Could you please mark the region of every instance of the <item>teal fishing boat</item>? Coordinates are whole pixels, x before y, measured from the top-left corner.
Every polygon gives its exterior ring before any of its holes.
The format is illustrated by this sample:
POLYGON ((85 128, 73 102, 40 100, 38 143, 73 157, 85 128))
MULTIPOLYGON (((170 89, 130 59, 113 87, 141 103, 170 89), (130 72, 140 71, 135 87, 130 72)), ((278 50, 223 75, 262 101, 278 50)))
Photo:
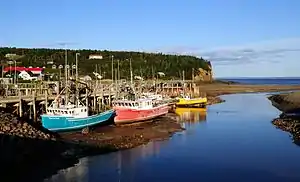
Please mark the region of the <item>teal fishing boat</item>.
POLYGON ((110 110, 100 113, 93 115, 89 115, 88 100, 87 94, 86 93, 85 104, 80 101, 77 87, 78 79, 77 65, 78 65, 77 60, 78 52, 76 55, 76 92, 73 98, 73 103, 69 97, 71 92, 72 92, 69 86, 69 81, 66 68, 66 86, 50 105, 49 107, 46 107, 46 113, 41 116, 42 126, 47 129, 51 131, 57 131, 55 132, 64 131, 77 130, 103 123, 109 120, 116 115, 114 110, 110 110), (64 95, 61 93, 65 93, 64 95))
POLYGON ((106 122, 107 121, 114 116, 115 112, 114 110, 110 110, 94 115, 88 116, 87 113, 87 107, 83 106, 77 107, 73 105, 67 105, 69 106, 51 107, 47 109, 47 113, 41 116, 42 120, 42 123, 43 127, 49 129, 47 130, 56 131, 66 131, 82 129, 88 127, 102 123, 106 122))

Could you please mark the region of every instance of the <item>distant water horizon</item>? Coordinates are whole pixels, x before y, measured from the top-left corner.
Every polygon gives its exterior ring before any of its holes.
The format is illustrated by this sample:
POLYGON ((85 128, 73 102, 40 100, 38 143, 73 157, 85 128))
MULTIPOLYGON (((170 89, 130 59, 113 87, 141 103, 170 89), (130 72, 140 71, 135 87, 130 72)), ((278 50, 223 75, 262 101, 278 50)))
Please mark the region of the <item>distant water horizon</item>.
POLYGON ((228 78, 230 77, 225 78, 216 78, 217 80, 230 81, 236 82, 244 84, 265 84, 282 85, 300 85, 300 77, 236 77, 228 78))

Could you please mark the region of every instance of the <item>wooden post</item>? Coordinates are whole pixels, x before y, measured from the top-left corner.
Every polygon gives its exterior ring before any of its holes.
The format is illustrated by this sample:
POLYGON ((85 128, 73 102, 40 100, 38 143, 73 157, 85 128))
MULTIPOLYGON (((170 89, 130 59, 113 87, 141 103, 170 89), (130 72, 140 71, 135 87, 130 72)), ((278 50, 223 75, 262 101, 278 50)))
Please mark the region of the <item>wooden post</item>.
POLYGON ((37 121, 37 117, 36 104, 36 92, 34 89, 33 94, 33 102, 32 100, 33 106, 33 113, 34 117, 33 115, 33 121, 36 122, 37 121))
POLYGON ((108 105, 111 106, 111 87, 109 87, 109 101, 108 105))
POLYGON ((192 83, 189 83, 189 89, 191 98, 193 94, 192 93, 192 83))
POLYGON ((172 82, 171 87, 171 91, 173 95, 174 93, 174 84, 172 82))
POLYGON ((45 110, 47 113, 48 101, 48 93, 46 89, 45 91, 45 110))
POLYGON ((88 89, 86 87, 86 105, 89 109, 88 100, 88 89))
POLYGON ((21 118, 23 113, 22 108, 22 97, 20 89, 18 90, 19 100, 19 115, 21 118))
POLYGON ((8 94, 8 85, 6 86, 7 88, 5 90, 5 95, 7 98, 8 94))
POLYGON ((96 106, 97 108, 96 103, 96 88, 94 89, 93 100, 93 111, 96 111, 96 106))

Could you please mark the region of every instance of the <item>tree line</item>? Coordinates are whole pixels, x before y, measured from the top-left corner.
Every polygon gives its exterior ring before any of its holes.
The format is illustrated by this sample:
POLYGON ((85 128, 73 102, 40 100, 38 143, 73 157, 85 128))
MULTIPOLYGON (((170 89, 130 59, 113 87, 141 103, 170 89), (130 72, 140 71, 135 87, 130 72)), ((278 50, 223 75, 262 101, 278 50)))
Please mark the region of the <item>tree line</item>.
MULTIPOLYGON (((131 62, 133 74, 147 79, 157 75, 158 72, 163 72, 166 78, 171 79, 169 78, 177 79, 182 78, 182 73, 184 70, 186 79, 191 79, 193 72, 196 76, 198 68, 202 68, 209 71, 211 65, 210 62, 204 59, 193 56, 183 55, 174 55, 158 53, 134 52, 124 51, 90 50, 86 49, 80 50, 71 50, 67 49, 68 64, 72 66, 75 62, 75 54, 80 53, 78 59, 79 75, 93 75, 92 72, 96 71, 97 66, 97 72, 106 77, 104 78, 111 78, 112 72, 112 62, 113 60, 114 71, 119 67, 120 79, 128 79, 130 76, 130 59, 131 62), (91 54, 101 55, 103 59, 88 59, 91 54)), ((8 61, 15 58, 7 56, 9 54, 11 55, 16 54, 15 59, 18 66, 47 67, 47 71, 51 72, 52 68, 51 62, 58 67, 65 64, 65 49, 34 48, 1 47, 0 50, 0 55, 1 65, 7 65, 8 61)))

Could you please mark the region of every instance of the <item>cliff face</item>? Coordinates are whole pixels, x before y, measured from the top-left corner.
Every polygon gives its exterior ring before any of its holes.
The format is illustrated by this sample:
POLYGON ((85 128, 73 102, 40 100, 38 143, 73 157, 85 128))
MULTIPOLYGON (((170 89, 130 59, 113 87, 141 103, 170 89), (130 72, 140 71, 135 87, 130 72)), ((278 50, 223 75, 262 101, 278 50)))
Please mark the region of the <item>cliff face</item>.
POLYGON ((209 82, 213 81, 213 72, 212 67, 210 62, 208 62, 208 70, 204 70, 203 68, 198 68, 198 71, 196 73, 195 78, 194 76, 195 81, 200 81, 209 82))

